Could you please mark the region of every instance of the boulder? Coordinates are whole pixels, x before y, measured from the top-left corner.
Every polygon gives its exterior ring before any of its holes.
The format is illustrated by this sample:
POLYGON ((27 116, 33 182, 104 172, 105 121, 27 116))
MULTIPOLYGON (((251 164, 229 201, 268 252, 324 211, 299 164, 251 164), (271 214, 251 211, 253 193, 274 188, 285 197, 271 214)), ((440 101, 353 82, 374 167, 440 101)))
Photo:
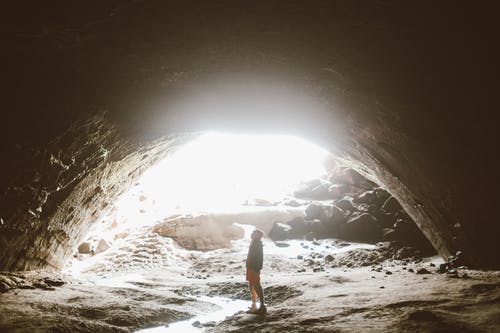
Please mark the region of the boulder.
POLYGON ((408 258, 413 257, 419 256, 419 252, 413 248, 411 247, 404 246, 404 247, 399 248, 394 255, 394 259, 400 260, 408 258))
POLYGON ((247 200, 245 204, 247 206, 255 206, 266 207, 275 206, 276 204, 268 200, 259 198, 255 198, 253 199, 247 200))
POLYGON ((233 225, 234 220, 232 217, 226 221, 222 222, 220 215, 202 214, 197 216, 193 216, 187 215, 164 219, 162 222, 156 224, 152 227, 152 231, 164 237, 168 237, 174 239, 176 243, 180 246, 190 250, 197 250, 206 251, 229 247, 232 240, 238 239, 244 236, 243 228, 233 225))
POLYGON ((419 268, 416 273, 417 274, 431 274, 431 272, 425 268, 419 268))
POLYGON ((340 169, 337 174, 332 180, 333 182, 341 184, 352 185, 356 185, 364 181, 366 179, 363 176, 353 169, 349 168, 343 168, 345 169, 340 169))
POLYGON ((298 188, 294 191, 293 196, 299 198, 312 199, 313 193, 313 189, 314 189, 323 185, 320 179, 315 179, 305 182, 301 183, 298 188))
POLYGON ((346 184, 332 184, 328 189, 329 194, 329 198, 334 199, 338 199, 342 197, 347 193, 351 193, 351 186, 350 186, 346 184))
POLYGON ((319 238, 319 235, 312 231, 311 231, 307 233, 306 232, 305 239, 309 241, 313 241, 318 238, 319 238))
POLYGON ((318 220, 314 220, 310 225, 310 232, 312 232, 317 236, 314 238, 324 238, 328 237, 328 234, 327 229, 323 223, 318 220))
POLYGON ((384 189, 380 187, 378 187, 373 190, 377 198, 378 203, 381 205, 391 196, 389 192, 388 192, 384 189))
POLYGON ((391 240, 395 240, 400 241, 411 246, 426 255, 431 255, 435 253, 435 249, 434 248, 423 234, 416 224, 412 220, 408 220, 398 219, 394 225, 392 233, 385 235, 384 239, 391 240))
POLYGON ((350 198, 348 197, 344 197, 344 198, 336 202, 335 205, 345 211, 354 211, 355 209, 350 198))
POLYGON ((273 226, 269 233, 269 237, 273 240, 275 241, 289 239, 290 237, 290 232, 292 228, 290 225, 278 222, 274 222, 273 226))
POLYGON ((48 277, 43 280, 46 285, 54 287, 55 286, 61 286, 65 284, 66 283, 62 280, 57 278, 48 278, 48 277))
POLYGON ((364 213, 356 216, 350 219, 342 226, 341 231, 341 237, 346 240, 367 241, 378 241, 381 237, 381 230, 375 217, 368 213, 364 213))
POLYGON ((300 217, 298 217, 286 223, 291 226, 290 234, 290 238, 295 238, 293 239, 302 238, 310 231, 311 223, 310 221, 304 221, 304 219, 300 217))
POLYGON ((283 206, 284 205, 292 207, 298 207, 302 206, 302 204, 296 200, 287 200, 283 202, 283 206))
POLYGON ((329 219, 320 222, 323 228, 322 234, 326 237, 339 237, 341 225, 346 222, 345 213, 335 205, 331 207, 329 219))
POLYGON ((309 197, 314 200, 324 200, 331 199, 331 195, 330 193, 328 184, 320 184, 310 190, 310 195, 309 197))
POLYGON ((342 209, 335 205, 333 205, 330 209, 330 217, 329 222, 335 224, 341 224, 346 222, 345 213, 342 209))
POLYGON ((12 288, 7 284, 4 282, 0 282, 0 293, 2 293, 6 292, 12 288))
POLYGON ((374 191, 368 191, 361 193, 359 196, 355 197, 353 201, 356 203, 372 204, 376 204, 377 201, 377 197, 374 191))
POLYGON ((318 220, 323 221, 327 219, 327 214, 326 216, 325 208, 323 205, 311 203, 305 209, 305 219, 308 220, 318 220))
POLYGON ((121 239, 126 238, 129 234, 129 233, 125 231, 120 233, 119 233, 114 236, 115 241, 117 239, 121 239))
POLYGON ((379 214, 380 212, 380 210, 373 204, 361 203, 355 208, 360 212, 362 212, 369 213, 375 216, 379 214))
POLYGON ((374 189, 377 185, 366 178, 353 169, 349 168, 345 168, 339 170, 335 176, 331 177, 332 183, 339 184, 351 185, 356 187, 360 189, 374 189))
POLYGON ((98 243, 96 248, 95 253, 101 253, 105 251, 111 247, 111 246, 108 241, 107 241, 104 239, 100 239, 98 243))
POLYGON ((86 254, 91 253, 92 249, 92 248, 89 242, 82 242, 78 247, 78 252, 82 254, 86 254))
POLYGON ((395 214, 399 211, 403 209, 395 197, 391 196, 386 200, 382 206, 382 210, 386 213, 391 214, 395 214))

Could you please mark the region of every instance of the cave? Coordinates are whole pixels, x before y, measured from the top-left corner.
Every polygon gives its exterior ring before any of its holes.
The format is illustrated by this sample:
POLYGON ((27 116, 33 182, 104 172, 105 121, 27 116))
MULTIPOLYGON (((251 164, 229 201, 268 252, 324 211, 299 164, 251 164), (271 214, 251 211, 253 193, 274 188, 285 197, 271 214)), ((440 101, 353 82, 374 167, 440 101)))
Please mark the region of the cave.
POLYGON ((499 325, 500 265, 496 203, 497 160, 494 146, 498 139, 494 121, 496 85, 496 27, 493 4, 441 3, 321 1, 211 1, 108 0, 67 2, 55 0, 42 3, 27 1, 6 4, 2 26, 4 71, 0 177, 0 330, 7 332, 163 332, 208 332, 291 331, 302 332, 497 331, 499 325), (245 313, 250 300, 244 275, 246 254, 253 227, 264 231, 264 263, 262 281, 268 312, 260 315, 245 313), (323 152, 322 174, 298 176, 317 150, 323 152), (257 190, 280 184, 279 177, 287 175, 295 190, 273 196, 257 190), (212 146, 199 145, 195 156, 174 168, 176 158, 204 138, 213 139, 212 146), (289 148, 274 148, 272 138, 293 138, 289 148), (219 203, 237 203, 238 212, 223 211, 219 203), (156 198, 142 187, 146 182, 159 188, 156 198), (244 183, 222 183, 236 173, 244 183), (164 164, 164 174, 145 178, 164 164), (229 143, 232 150, 214 152, 229 143), (253 157, 252 151, 268 154, 253 157))

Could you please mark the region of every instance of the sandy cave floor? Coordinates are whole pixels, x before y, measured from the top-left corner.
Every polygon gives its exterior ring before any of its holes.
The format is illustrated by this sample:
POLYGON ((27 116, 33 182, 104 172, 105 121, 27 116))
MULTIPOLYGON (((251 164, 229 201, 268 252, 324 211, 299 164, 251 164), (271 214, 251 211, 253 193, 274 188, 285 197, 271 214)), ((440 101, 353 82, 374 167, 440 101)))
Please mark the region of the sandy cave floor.
POLYGON ((205 252, 178 250, 176 263, 170 266, 126 271, 100 271, 99 275, 89 272, 74 276, 46 271, 19 273, 17 279, 24 280, 25 288, 30 287, 29 282, 49 277, 66 281, 63 285, 44 289, 13 289, 0 295, 0 332, 132 332, 152 327, 151 332, 172 332, 177 330, 172 323, 191 319, 187 326, 194 332, 448 332, 500 332, 500 272, 460 269, 454 274, 437 274, 437 268, 442 260, 435 257, 416 262, 389 259, 381 262, 375 254, 376 246, 361 245, 325 239, 318 242, 287 241, 288 247, 277 247, 270 240, 265 240, 265 263, 262 276, 269 312, 262 316, 247 314, 240 309, 250 303, 226 303, 226 314, 232 314, 222 321, 196 320, 200 315, 213 313, 222 309, 215 301, 217 297, 249 300, 244 277, 244 261, 248 241, 244 239, 233 242, 232 248, 205 252), (324 258, 329 254, 345 260, 328 261, 324 258), (420 268, 425 268, 429 274, 416 274, 420 268))

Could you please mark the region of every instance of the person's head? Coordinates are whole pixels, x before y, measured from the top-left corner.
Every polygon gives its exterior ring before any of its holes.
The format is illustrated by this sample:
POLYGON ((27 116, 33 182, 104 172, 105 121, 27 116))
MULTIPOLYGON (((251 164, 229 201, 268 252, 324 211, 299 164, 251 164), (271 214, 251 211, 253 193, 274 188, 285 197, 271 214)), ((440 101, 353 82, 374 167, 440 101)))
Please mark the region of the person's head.
POLYGON ((251 239, 254 240, 260 240, 263 236, 263 232, 257 229, 256 229, 252 232, 251 237, 251 239))

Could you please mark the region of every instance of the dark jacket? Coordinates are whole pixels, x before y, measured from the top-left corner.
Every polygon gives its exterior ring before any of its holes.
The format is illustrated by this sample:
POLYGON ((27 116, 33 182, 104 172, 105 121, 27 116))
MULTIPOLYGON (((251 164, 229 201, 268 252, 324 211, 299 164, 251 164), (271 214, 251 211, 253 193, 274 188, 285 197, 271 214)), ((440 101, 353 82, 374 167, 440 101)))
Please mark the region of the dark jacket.
POLYGON ((246 266, 248 268, 250 268, 258 272, 262 269, 263 263, 263 245, 261 240, 252 240, 249 249, 247 257, 246 266))

